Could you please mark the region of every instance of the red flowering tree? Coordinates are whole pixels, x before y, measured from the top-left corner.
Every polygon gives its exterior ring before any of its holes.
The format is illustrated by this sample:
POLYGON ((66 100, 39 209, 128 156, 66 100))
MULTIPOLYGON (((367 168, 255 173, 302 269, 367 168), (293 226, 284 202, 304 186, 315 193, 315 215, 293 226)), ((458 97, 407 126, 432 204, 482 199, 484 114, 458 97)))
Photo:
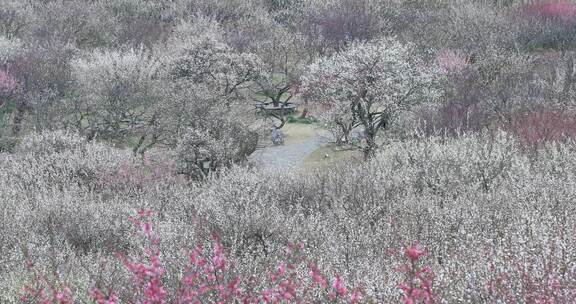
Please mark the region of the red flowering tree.
POLYGON ((506 128, 518 137, 522 145, 526 148, 535 149, 545 143, 548 142, 560 141, 568 139, 576 139, 576 116, 571 114, 554 111, 547 111, 543 112, 533 112, 515 117, 511 123, 506 128))
POLYGON ((576 4, 565 1, 542 1, 529 5, 524 8, 524 15, 538 17, 545 19, 552 19, 559 20, 568 25, 573 24, 576 20, 576 4))

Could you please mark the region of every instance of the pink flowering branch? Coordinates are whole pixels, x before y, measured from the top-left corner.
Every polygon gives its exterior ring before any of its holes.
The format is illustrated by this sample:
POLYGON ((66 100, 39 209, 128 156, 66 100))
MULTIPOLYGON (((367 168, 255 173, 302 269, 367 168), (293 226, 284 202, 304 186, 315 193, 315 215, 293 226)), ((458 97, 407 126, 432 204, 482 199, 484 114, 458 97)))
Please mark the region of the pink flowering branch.
POLYGON ((514 255, 507 257, 507 265, 499 266, 496 265, 493 253, 488 253, 491 258, 489 265, 489 269, 492 276, 485 284, 485 289, 486 293, 485 297, 486 301, 494 302, 503 301, 510 303, 544 304, 567 303, 573 303, 576 298, 576 284, 573 283, 576 276, 576 269, 570 270, 554 253, 554 249, 551 252, 542 256, 542 260, 520 258, 514 255))
POLYGON ((111 293, 107 296, 99 290, 97 288, 93 288, 90 292, 89 294, 92 300, 93 299, 94 300, 96 304, 116 304, 120 303, 118 298, 115 294, 111 293))
POLYGON ((457 74, 461 72, 466 69, 470 65, 466 58, 460 54, 452 50, 446 49, 440 51, 436 58, 436 64, 448 73, 457 74))
POLYGON ((419 243, 415 243, 415 244, 404 249, 404 256, 408 259, 408 263, 401 266, 398 270, 406 275, 406 280, 398 285, 398 287, 402 292, 401 302, 405 304, 414 304, 418 303, 427 304, 436 303, 437 297, 433 291, 433 285, 435 276, 432 270, 427 266, 422 267, 419 265, 421 258, 427 255, 425 249, 421 247, 419 243))
POLYGON ((32 284, 24 286, 20 298, 20 303, 50 304, 74 304, 75 302, 70 289, 61 283, 59 284, 50 282, 44 275, 33 269, 33 262, 28 262, 28 269, 33 272, 35 278, 32 284))
MULTIPOLYGON (((134 292, 130 302, 145 304, 161 304, 170 303, 185 304, 208 303, 303 303, 307 302, 358 303, 362 301, 364 294, 361 286, 350 290, 340 275, 333 277, 332 285, 316 264, 306 258, 302 253, 304 244, 292 244, 288 246, 287 260, 281 263, 269 275, 268 285, 264 287, 249 286, 249 280, 232 275, 230 265, 225 253, 223 244, 217 236, 213 236, 213 248, 210 252, 199 246, 190 252, 188 262, 180 282, 180 286, 171 296, 163 281, 166 271, 162 264, 159 246, 160 240, 153 230, 151 219, 151 211, 141 210, 136 217, 129 218, 138 230, 137 234, 143 237, 149 245, 144 248, 145 256, 144 260, 134 260, 122 254, 117 255, 131 275, 134 292), (303 263, 308 267, 310 278, 302 277, 298 270, 303 263)), ((36 281, 38 286, 25 288, 25 294, 21 299, 23 303, 47 304, 51 303, 64 304, 73 304, 74 300, 70 289, 62 284, 58 288, 54 288, 38 273, 36 281)), ((90 298, 98 304, 119 304, 118 295, 112 290, 105 294, 96 287, 89 291, 90 298)))

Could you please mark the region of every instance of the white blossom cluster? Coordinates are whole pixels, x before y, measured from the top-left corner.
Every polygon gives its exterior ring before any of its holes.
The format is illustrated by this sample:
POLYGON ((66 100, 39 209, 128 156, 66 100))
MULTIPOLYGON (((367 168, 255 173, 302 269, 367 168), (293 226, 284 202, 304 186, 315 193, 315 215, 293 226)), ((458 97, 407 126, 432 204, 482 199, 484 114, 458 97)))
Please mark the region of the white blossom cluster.
MULTIPOLYGON (((114 291, 123 302, 137 302, 130 275, 117 253, 135 260, 148 259, 145 242, 134 235, 132 217, 139 211, 150 210, 161 261, 156 270, 166 270, 161 284, 169 295, 165 303, 174 303, 193 248, 200 246, 210 251, 215 236, 222 242, 217 254, 226 256, 231 276, 243 277, 240 288, 270 289, 270 272, 288 269, 286 251, 290 244, 303 244, 302 255, 329 279, 328 290, 363 286, 363 303, 421 303, 407 298, 406 276, 429 276, 416 284, 435 283, 430 287, 438 303, 573 303, 576 296, 576 107, 576 4, 571 1, 499 1, 265 0, 0 0, 0 137, 0 303, 21 303, 22 288, 41 276, 57 287, 69 287, 77 303, 90 303, 90 290, 114 291), (327 130, 338 145, 325 142, 327 130)), ((294 271, 308 278, 307 264, 294 271)))
POLYGON ((17 39, 9 39, 6 37, 0 35, 0 64, 5 64, 8 62, 10 62, 16 58, 16 56, 23 52, 23 44, 17 39))
POLYGON ((304 91, 312 98, 326 105, 327 112, 321 116, 327 117, 336 124, 350 131, 357 126, 363 126, 367 139, 372 140, 380 129, 384 129, 399 112, 408 109, 413 105, 420 102, 435 100, 442 94, 441 90, 435 85, 437 81, 434 69, 426 70, 412 59, 410 47, 401 43, 392 37, 373 42, 357 44, 328 58, 322 58, 310 65, 308 73, 302 77, 304 91))
MULTIPOLYGON (((219 234, 240 273, 253 273, 280 259, 287 243, 302 242, 306 244, 305 254, 330 272, 339 273, 351 282, 363 282, 369 296, 379 302, 393 302, 397 300, 398 263, 390 252, 417 241, 428 249, 426 262, 436 274, 435 291, 448 302, 475 303, 500 299, 497 295, 488 293, 485 286, 504 273, 515 279, 506 284, 516 299, 524 298, 530 291, 517 267, 524 264, 533 280, 549 278, 565 284, 573 284, 576 241, 570 231, 575 226, 573 196, 576 164, 573 143, 548 145, 535 155, 523 154, 517 141, 504 132, 453 138, 419 138, 392 143, 371 161, 308 174, 292 172, 264 172, 241 168, 234 168, 209 177, 204 183, 192 185, 165 177, 157 179, 154 186, 145 188, 127 184, 122 189, 109 183, 110 177, 129 160, 128 154, 96 144, 81 143, 74 135, 46 134, 26 139, 20 148, 31 152, 14 155, 1 154, 2 167, 0 199, 5 202, 2 217, 2 252, 3 259, 1 292, 3 299, 12 299, 22 279, 22 253, 17 245, 22 240, 40 267, 56 267, 75 288, 88 289, 96 268, 105 273, 105 280, 119 279, 124 274, 113 271, 115 249, 130 252, 139 242, 131 239, 129 225, 125 218, 137 209, 148 208, 153 211, 168 269, 178 269, 182 244, 205 243, 214 232, 219 234), (34 149, 36 145, 54 146, 50 149, 34 149), (107 266, 97 266, 101 259, 108 259, 107 266)), ((556 291, 558 299, 568 299, 570 295, 565 288, 556 291)), ((169 278, 166 286, 176 288, 177 278, 169 278)), ((147 174, 145 169, 131 174, 147 174)))

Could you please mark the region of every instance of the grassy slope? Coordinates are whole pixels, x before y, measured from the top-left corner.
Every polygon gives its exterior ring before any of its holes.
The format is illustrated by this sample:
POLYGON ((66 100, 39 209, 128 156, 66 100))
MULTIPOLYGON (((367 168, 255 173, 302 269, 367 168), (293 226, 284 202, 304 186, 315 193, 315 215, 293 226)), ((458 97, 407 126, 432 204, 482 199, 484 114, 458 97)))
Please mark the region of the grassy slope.
POLYGON ((361 151, 357 150, 344 150, 332 145, 327 146, 323 147, 316 150, 303 160, 299 167, 299 169, 306 171, 312 169, 320 169, 347 162, 357 162, 362 161, 362 155, 361 151))
POLYGON ((316 125, 312 124, 292 123, 288 123, 282 129, 285 135, 285 145, 298 144, 312 139, 317 136, 320 130, 316 125))

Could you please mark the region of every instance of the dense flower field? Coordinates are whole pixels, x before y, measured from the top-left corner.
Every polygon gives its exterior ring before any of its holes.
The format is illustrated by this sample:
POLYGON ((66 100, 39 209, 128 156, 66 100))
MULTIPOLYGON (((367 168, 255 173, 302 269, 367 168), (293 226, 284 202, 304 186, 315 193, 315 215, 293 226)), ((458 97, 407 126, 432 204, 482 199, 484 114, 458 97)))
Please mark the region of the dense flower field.
POLYGON ((255 303, 504 303, 553 304, 576 303, 576 7, 576 1, 464 0, 170 0, 0 0, 0 303, 58 304, 255 303))

